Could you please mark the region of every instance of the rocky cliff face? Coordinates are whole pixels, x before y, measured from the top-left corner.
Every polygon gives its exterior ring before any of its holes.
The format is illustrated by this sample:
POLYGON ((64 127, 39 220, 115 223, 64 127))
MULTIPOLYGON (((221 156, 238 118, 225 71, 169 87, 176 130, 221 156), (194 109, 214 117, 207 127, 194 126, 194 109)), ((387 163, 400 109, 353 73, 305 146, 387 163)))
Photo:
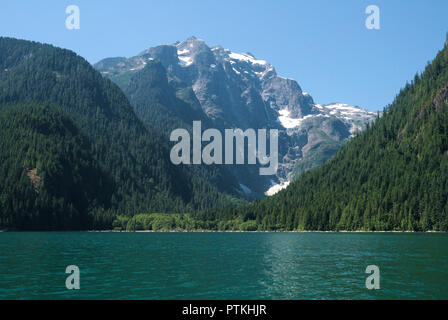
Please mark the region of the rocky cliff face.
POLYGON ((268 177, 258 177, 258 170, 252 170, 247 166, 230 169, 246 193, 262 194, 269 189, 268 194, 272 194, 303 172, 318 166, 335 154, 342 143, 358 131, 363 130, 368 122, 372 121, 377 117, 377 113, 339 103, 324 105, 316 104, 308 93, 303 92, 297 81, 279 76, 272 65, 266 61, 257 59, 250 53, 235 53, 220 46, 209 47, 203 40, 192 37, 185 41, 169 45, 163 45, 148 49, 131 58, 107 58, 94 65, 103 75, 110 78, 123 88, 128 85, 132 77, 146 67, 149 61, 158 60, 166 70, 170 86, 179 92, 191 87, 203 111, 216 128, 254 128, 279 129, 279 169, 276 176, 268 177))

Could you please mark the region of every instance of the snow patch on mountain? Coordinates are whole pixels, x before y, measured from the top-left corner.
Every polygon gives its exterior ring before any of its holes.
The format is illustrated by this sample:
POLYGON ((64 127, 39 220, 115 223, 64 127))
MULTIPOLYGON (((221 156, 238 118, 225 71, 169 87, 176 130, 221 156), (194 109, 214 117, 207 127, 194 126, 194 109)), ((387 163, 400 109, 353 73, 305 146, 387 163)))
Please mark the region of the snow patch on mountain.
POLYGON ((361 131, 365 128, 363 126, 367 123, 373 122, 380 114, 378 112, 374 112, 362 109, 361 108, 341 103, 335 103, 331 104, 323 105, 316 104, 315 106, 320 109, 321 112, 328 115, 333 116, 343 121, 348 127, 352 136, 361 131))
POLYGON ((286 109, 279 111, 280 116, 278 117, 278 121, 281 123, 284 128, 293 128, 297 127, 301 124, 302 120, 303 119, 295 119, 290 117, 290 111, 289 111, 286 109))
POLYGON ((266 196, 272 196, 284 189, 290 184, 290 181, 287 181, 279 184, 275 184, 271 185, 271 186, 265 193, 266 196))
POLYGON ((187 49, 182 49, 184 50, 178 50, 177 52, 178 56, 185 55, 189 54, 191 52, 187 49))
POLYGON ((339 103, 325 105, 315 104, 314 106, 319 109, 320 113, 316 114, 312 114, 297 118, 291 117, 291 112, 287 109, 283 109, 278 112, 279 116, 277 120, 285 129, 291 129, 299 127, 305 120, 317 117, 335 117, 344 122, 348 127, 352 135, 356 134, 356 132, 363 130, 362 124, 374 121, 378 113, 365 110, 357 107, 339 103))
POLYGON ((193 59, 190 55, 190 50, 186 49, 182 49, 184 50, 177 50, 178 60, 179 58, 179 63, 181 66, 185 66, 185 67, 190 65, 193 64, 194 60, 193 59))
POLYGON ((312 114, 299 118, 294 118, 290 117, 290 111, 286 109, 284 109, 279 111, 279 115, 278 120, 285 129, 291 129, 299 127, 305 120, 317 117, 328 117, 330 116, 319 114, 312 114))
POLYGON ((251 63, 252 64, 261 65, 266 66, 264 65, 268 65, 268 62, 263 60, 258 60, 256 59, 252 56, 248 54, 237 53, 231 52, 229 55, 230 58, 234 60, 237 60, 251 63))

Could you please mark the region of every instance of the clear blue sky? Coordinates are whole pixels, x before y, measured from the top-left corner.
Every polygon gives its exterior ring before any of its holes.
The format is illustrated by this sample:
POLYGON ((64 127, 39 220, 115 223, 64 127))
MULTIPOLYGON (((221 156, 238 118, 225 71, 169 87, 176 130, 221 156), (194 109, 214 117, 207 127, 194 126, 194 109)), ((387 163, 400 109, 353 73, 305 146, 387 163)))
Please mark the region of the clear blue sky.
POLYGON ((399 89, 429 62, 443 46, 448 28, 448 0, 346 0, 342 1, 328 0, 268 0, 195 0, 187 1, 164 0, 160 1, 142 0, 110 1, 94 0, 50 0, 40 1, 18 0, 2 0, 0 7, 0 35, 44 42, 70 49, 94 63, 105 57, 135 55, 147 47, 181 41, 192 35, 205 40, 210 45, 219 44, 236 52, 250 52, 258 58, 270 61, 282 76, 296 79, 303 89, 311 94, 317 103, 342 102, 374 110, 381 109, 393 100, 399 89), (66 30, 65 25, 65 8, 72 4, 78 5, 81 12, 81 30, 66 30), (372 4, 380 8, 381 30, 369 30, 365 27, 366 7, 372 4))

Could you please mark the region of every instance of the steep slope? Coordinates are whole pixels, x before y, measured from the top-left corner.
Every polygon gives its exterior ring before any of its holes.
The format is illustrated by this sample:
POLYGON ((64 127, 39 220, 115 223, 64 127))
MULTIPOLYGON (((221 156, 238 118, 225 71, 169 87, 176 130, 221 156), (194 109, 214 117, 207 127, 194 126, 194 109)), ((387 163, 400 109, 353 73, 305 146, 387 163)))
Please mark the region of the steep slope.
POLYGON ((200 107, 199 101, 195 100, 195 96, 191 89, 187 87, 183 90, 178 92, 169 84, 167 74, 165 69, 160 62, 153 61, 149 61, 141 71, 134 74, 129 80, 129 82, 121 87, 127 95, 137 114, 143 121, 151 125, 167 132, 180 127, 191 126, 194 120, 202 121, 206 126, 209 120, 200 107), (188 103, 177 96, 176 94, 185 99, 191 98, 190 103, 188 103))
MULTIPOLYGON (((175 87, 169 83, 166 71, 160 62, 152 61, 148 61, 144 68, 132 75, 128 82, 122 88, 128 97, 137 115, 147 124, 152 128, 156 128, 161 132, 166 135, 165 140, 169 142, 169 135, 173 129, 184 128, 188 130, 191 134, 193 121, 201 121, 203 130, 213 127, 212 123, 202 110, 200 104, 191 88, 182 85, 180 81, 176 81, 175 87)), ((225 166, 218 166, 189 166, 187 170, 191 171, 193 176, 198 177, 210 182, 215 187, 222 192, 228 193, 243 199, 245 195, 232 175, 225 166)))
MULTIPOLYGON (((95 68, 123 88, 140 117, 146 116, 138 112, 140 98, 146 95, 142 90, 138 93, 129 90, 129 86, 135 86, 140 74, 155 60, 160 62, 167 71, 167 77, 170 85, 181 97, 188 91, 190 104, 199 105, 213 127, 222 130, 226 128, 256 129, 263 128, 280 130, 279 144, 279 169, 276 176, 264 177, 258 176, 258 168, 253 166, 230 167, 229 169, 245 191, 260 195, 271 187, 278 188, 278 183, 287 183, 304 172, 319 165, 332 156, 343 143, 356 131, 365 129, 365 125, 376 118, 376 113, 369 112, 356 107, 339 104, 324 106, 315 104, 311 96, 303 91, 296 81, 279 76, 272 65, 266 61, 257 59, 249 53, 235 53, 220 46, 208 47, 204 41, 192 37, 182 42, 150 48, 131 58, 107 58, 96 64, 95 68)), ((157 113, 161 123, 172 122, 174 118, 183 120, 187 123, 191 123, 191 116, 185 116, 191 108, 184 108, 184 115, 173 109, 177 104, 169 104, 173 112, 157 113)))
POLYGON ((182 167, 171 165, 168 146, 166 139, 141 122, 135 114, 126 97, 117 86, 93 69, 89 63, 72 52, 47 45, 8 38, 0 38, 0 104, 32 101, 47 105, 55 105, 67 114, 83 135, 91 142, 90 153, 101 169, 112 177, 114 187, 110 200, 112 210, 129 215, 137 213, 159 211, 165 212, 180 211, 204 208, 214 205, 224 205, 232 201, 231 197, 222 194, 208 182, 182 167))
POLYGON ((91 147, 90 143, 68 117, 59 108, 30 104, 6 106, 0 115, 1 130, 0 136, 0 227, 21 230, 78 230, 97 223, 97 214, 101 214, 100 219, 111 219, 103 209, 110 206, 110 198, 114 187, 111 177, 102 172, 90 152, 91 147))
POLYGON ((256 220, 260 229, 315 230, 413 230, 419 231, 436 230, 448 231, 448 50, 446 46, 428 67, 421 76, 417 75, 412 83, 405 86, 381 118, 365 131, 339 150, 336 156, 322 167, 305 174, 285 190, 273 197, 236 210, 231 209, 207 214, 209 218, 232 219, 237 215, 247 220, 256 220))

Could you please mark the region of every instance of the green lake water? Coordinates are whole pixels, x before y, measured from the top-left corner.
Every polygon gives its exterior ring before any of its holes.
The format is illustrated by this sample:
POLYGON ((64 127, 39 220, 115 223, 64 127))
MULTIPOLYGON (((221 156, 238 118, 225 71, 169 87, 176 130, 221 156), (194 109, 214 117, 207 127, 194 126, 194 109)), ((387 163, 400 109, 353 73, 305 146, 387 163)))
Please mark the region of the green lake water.
POLYGON ((39 233, 0 233, 0 299, 448 299, 448 234, 378 233, 159 233, 113 233, 61 232, 55 233, 43 232, 39 233), (367 290, 365 284, 367 276, 365 272, 367 265, 377 265, 380 270, 380 290, 367 290), (64 272, 68 265, 77 265, 80 270, 80 290, 67 290, 64 283, 69 275, 64 272))

